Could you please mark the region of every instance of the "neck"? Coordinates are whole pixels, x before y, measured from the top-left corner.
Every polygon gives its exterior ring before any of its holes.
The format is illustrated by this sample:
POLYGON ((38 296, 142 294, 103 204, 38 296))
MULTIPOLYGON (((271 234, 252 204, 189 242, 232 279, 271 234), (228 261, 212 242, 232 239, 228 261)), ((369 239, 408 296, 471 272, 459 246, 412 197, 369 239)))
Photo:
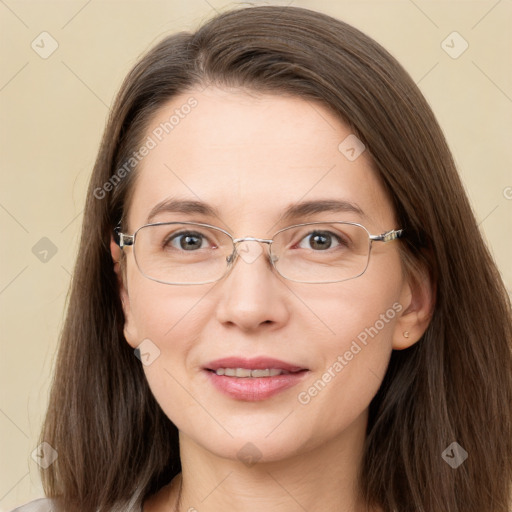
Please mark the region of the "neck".
POLYGON ((222 457, 205 449, 180 432, 180 448, 182 464, 182 473, 172 485, 167 505, 174 504, 177 511, 206 512, 243 510, 249 512, 268 510, 275 512, 296 512, 300 510, 311 512, 329 511, 338 512, 367 512, 358 496, 358 476, 361 464, 367 419, 367 411, 350 425, 341 435, 308 450, 277 461, 262 461, 252 464, 222 457))

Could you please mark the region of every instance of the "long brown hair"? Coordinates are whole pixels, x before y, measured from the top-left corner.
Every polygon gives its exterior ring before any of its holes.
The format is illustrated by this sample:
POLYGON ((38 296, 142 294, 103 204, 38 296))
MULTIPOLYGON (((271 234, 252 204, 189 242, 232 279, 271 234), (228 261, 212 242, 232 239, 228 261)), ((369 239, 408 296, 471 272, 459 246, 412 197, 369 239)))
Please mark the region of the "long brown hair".
POLYGON ((216 16, 193 33, 179 33, 165 38, 139 61, 126 78, 114 103, 90 182, 79 249, 46 420, 41 437, 58 451, 58 459, 41 474, 47 496, 61 498, 65 510, 98 511, 135 509, 181 470, 177 430, 160 408, 151 393, 140 365, 123 336, 123 314, 109 246, 112 232, 125 211, 137 170, 125 166, 142 142, 153 114, 174 96, 210 84, 297 95, 303 99, 319 101, 332 110, 363 141, 394 204, 398 225, 408 233, 400 248, 405 269, 417 276, 422 268, 436 288, 435 309, 428 328, 421 340, 405 351, 394 351, 380 390, 371 403, 360 489, 369 506, 379 506, 386 512, 398 511, 451 512, 508 512, 512 478, 512 324, 510 300, 478 228, 442 132, 422 94, 404 69, 379 44, 349 25, 320 13, 297 7, 262 6, 232 10, 216 16), (454 470, 441 455, 455 441, 468 453, 468 459, 454 470))

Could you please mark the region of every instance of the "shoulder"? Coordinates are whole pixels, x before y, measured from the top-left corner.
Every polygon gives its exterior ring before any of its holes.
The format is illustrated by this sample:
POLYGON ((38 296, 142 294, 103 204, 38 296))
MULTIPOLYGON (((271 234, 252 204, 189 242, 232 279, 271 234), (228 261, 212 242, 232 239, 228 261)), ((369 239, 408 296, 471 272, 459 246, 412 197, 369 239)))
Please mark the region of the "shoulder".
POLYGON ((24 505, 13 510, 12 512, 53 512, 56 510, 53 500, 46 498, 41 498, 43 499, 38 499, 30 502, 24 505))

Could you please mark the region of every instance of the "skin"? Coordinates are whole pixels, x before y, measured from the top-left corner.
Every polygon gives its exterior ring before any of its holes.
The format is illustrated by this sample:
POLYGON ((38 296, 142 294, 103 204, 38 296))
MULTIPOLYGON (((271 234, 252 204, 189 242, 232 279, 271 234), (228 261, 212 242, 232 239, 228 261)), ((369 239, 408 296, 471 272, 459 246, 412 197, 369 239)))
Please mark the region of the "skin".
MULTIPOLYGON (((270 268, 266 247, 252 264, 239 259, 229 275, 217 283, 191 286, 164 285, 145 278, 136 267, 131 246, 126 249, 122 272, 117 265, 125 317, 125 338, 134 349, 147 337, 160 349, 160 356, 144 368, 150 387, 163 410, 179 429, 183 473, 144 504, 145 512, 171 511, 176 504, 178 489, 183 483, 180 510, 206 512, 229 510, 289 512, 298 510, 352 512, 366 511, 357 495, 357 475, 361 462, 370 401, 378 391, 393 349, 404 349, 418 341, 428 324, 432 292, 427 280, 412 281, 403 271, 398 249, 399 240, 388 243, 374 243, 368 269, 361 277, 336 284, 307 284, 285 281, 270 268), (266 355, 309 369, 302 383, 261 402, 235 400, 215 390, 201 369, 211 360, 232 355, 251 357, 266 355), (363 330, 372 325, 395 303, 402 308, 307 405, 298 402, 298 394, 306 390, 325 373, 363 330), (246 443, 252 443, 261 457, 255 465, 247 466, 236 455, 246 443)), ((357 203, 367 216, 363 219, 354 213, 320 213, 294 222, 345 220, 362 223, 373 235, 397 228, 391 203, 376 175, 367 151, 351 163, 337 147, 352 132, 324 106, 294 97, 211 87, 182 94, 159 110, 148 129, 147 135, 193 95, 199 103, 140 163, 128 215, 129 234, 145 223, 148 213, 157 203, 171 196, 207 202, 219 209, 219 217, 163 213, 153 221, 185 220, 208 223, 227 229, 232 235, 268 238, 283 226, 279 218, 286 207, 301 200, 342 199, 357 203)), ((113 261, 121 260, 120 249, 112 242, 113 261)))

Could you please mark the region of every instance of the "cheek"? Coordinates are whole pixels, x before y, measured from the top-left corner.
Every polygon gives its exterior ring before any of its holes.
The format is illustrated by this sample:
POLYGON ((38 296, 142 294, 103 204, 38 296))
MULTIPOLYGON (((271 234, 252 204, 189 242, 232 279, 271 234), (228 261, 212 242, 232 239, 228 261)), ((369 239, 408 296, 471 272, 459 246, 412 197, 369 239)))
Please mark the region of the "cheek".
POLYGON ((401 269, 400 262, 398 258, 382 258, 379 265, 370 266, 366 272, 360 277, 339 283, 335 283, 312 289, 301 288, 298 293, 308 308, 310 313, 304 309, 299 311, 311 324, 318 323, 322 335, 319 339, 324 340, 325 346, 321 352, 330 352, 329 348, 342 349, 353 340, 357 338, 362 344, 374 338, 380 341, 391 340, 393 329, 402 307, 398 302, 402 290, 401 269))
POLYGON ((332 311, 330 326, 331 334, 316 338, 315 347, 317 353, 321 354, 320 362, 309 380, 303 385, 297 398, 300 404, 308 405, 314 402, 316 408, 324 410, 327 417, 337 426, 342 417, 359 415, 368 405, 380 386, 386 370, 392 350, 392 342, 397 315, 401 307, 396 301, 377 304, 368 300, 363 306, 347 305, 336 313, 332 311))
POLYGON ((171 343, 185 342, 188 338, 193 338, 195 333, 199 332, 206 315, 204 308, 206 301, 202 301, 213 285, 189 286, 174 286, 162 284, 148 279, 143 276, 137 271, 129 275, 130 318, 136 328, 140 339, 151 338, 162 350, 171 343))
POLYGON ((388 266, 388 272, 381 272, 378 279, 369 272, 359 278, 326 288, 322 294, 309 295, 307 303, 322 321, 312 342, 319 357, 319 363, 311 377, 298 391, 297 400, 304 411, 304 420, 312 425, 323 425, 322 430, 329 429, 333 432, 357 417, 366 409, 381 385, 392 350, 392 343, 396 322, 403 307, 398 301, 400 294, 400 282, 394 269, 388 266))
POLYGON ((140 341, 146 344, 151 354, 149 364, 144 364, 143 368, 151 391, 165 413, 176 425, 181 430, 189 431, 191 422, 195 428, 210 430, 212 426, 198 411, 197 401, 193 398, 197 393, 191 393, 190 383, 194 378, 197 371, 192 362, 197 360, 197 347, 206 323, 212 316, 211 306, 205 299, 212 285, 203 285, 199 288, 194 286, 168 286, 143 278, 143 280, 133 279, 130 291, 130 301, 133 321, 136 326, 140 341))

